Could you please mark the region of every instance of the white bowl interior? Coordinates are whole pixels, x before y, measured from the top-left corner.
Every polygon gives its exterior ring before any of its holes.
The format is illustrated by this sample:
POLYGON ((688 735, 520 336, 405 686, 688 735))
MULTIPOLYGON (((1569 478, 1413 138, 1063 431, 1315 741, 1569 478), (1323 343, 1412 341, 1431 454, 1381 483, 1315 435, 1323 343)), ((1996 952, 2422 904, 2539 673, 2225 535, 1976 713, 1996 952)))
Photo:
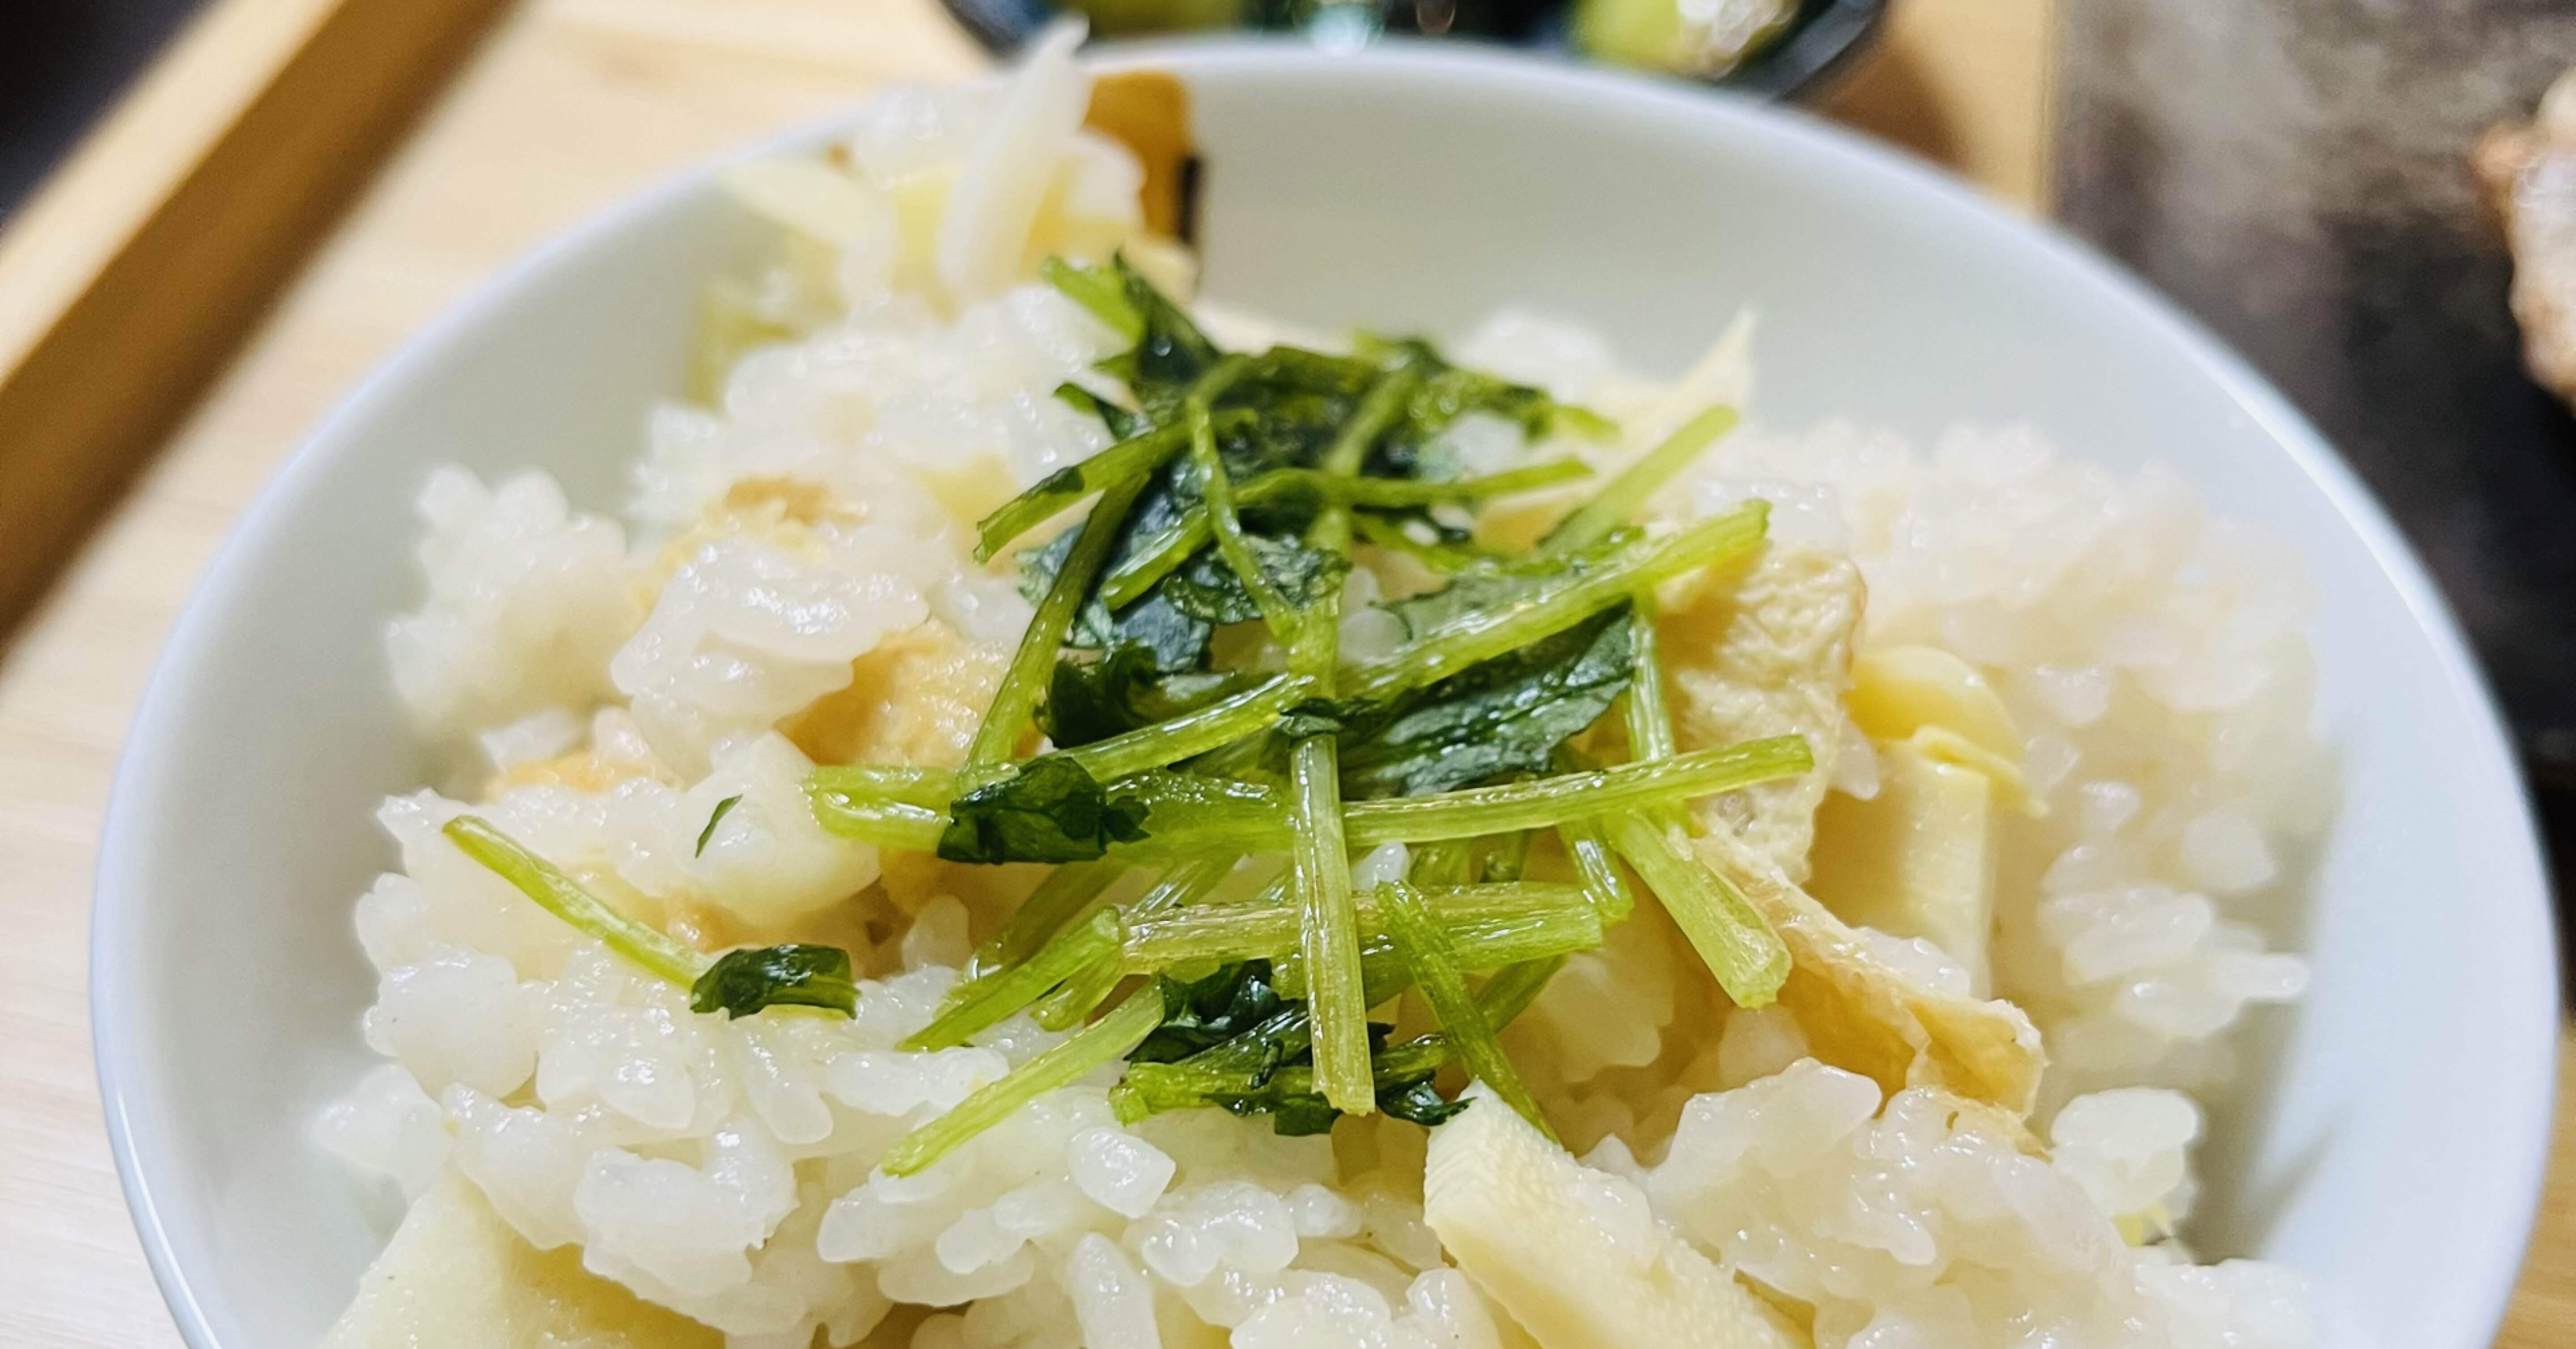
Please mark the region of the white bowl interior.
MULTIPOLYGON (((2303 553, 2318 591, 2322 716, 2343 763, 2343 814, 2314 865, 2314 900, 2285 935, 2315 958, 2313 995, 2255 1038, 2250 1089, 2220 1110, 2197 1237, 2208 1250, 2285 1260, 2318 1281, 2341 1343, 2470 1347, 2491 1336, 2535 1200, 2547 1119, 2556 1004, 2547 898, 2524 804, 2485 693, 2427 579, 2349 475, 2295 414, 2197 329, 2077 248, 2007 218, 1925 171, 1815 124, 1709 95, 1490 56, 1400 49, 1350 60, 1272 47, 1171 47, 1141 58, 1189 77, 1206 165, 1207 288, 1214 297, 1319 325, 1450 331, 1508 302, 1598 324, 1639 367, 1677 370, 1741 304, 1761 308, 1759 417, 1786 426, 1840 414, 1925 437, 1958 418, 2031 422, 2069 452, 2128 467, 2157 457, 2181 467, 2217 507, 2264 523, 2303 553)), ((344 1302, 381 1232, 361 1193, 303 1141, 303 1120, 367 1061, 355 1030, 373 984, 350 932, 349 901, 391 857, 370 816, 377 797, 415 784, 422 769, 387 690, 379 625, 414 596, 411 497, 429 464, 452 459, 489 473, 542 464, 589 508, 614 509, 647 402, 679 387, 699 284, 753 241, 701 175, 640 200, 527 262, 392 363, 316 436, 245 520, 180 626, 130 743, 103 852, 93 972, 97 1038, 112 1127, 143 1237, 185 1332, 200 1349, 301 1349, 344 1302)))

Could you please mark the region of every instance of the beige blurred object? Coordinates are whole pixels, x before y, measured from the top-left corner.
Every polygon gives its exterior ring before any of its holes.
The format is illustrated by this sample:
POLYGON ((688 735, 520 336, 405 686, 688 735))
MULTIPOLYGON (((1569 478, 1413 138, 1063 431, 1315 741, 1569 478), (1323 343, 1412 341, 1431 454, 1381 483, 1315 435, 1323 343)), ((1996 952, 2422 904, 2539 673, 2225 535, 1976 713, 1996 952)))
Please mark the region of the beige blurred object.
POLYGON ((2501 221, 2514 266, 2509 302, 2523 335, 2525 364, 2534 379, 2563 397, 2576 402, 2576 70, 2570 70, 2545 93, 2531 122, 2499 124, 2479 138, 2469 160, 2501 221))

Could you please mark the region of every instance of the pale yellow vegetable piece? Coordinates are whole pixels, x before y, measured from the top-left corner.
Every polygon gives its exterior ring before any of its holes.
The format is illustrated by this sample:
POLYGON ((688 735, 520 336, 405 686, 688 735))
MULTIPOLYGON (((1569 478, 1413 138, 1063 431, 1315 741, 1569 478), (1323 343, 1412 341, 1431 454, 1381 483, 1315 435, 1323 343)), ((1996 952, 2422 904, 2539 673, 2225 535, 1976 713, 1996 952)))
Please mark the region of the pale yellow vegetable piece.
POLYGON ((1831 781, 1844 718, 1842 697, 1850 667, 1852 639, 1866 594, 1859 570, 1842 555, 1769 547, 1740 576, 1713 576, 1684 604, 1668 610, 1661 633, 1669 669, 1668 692, 1680 748, 1693 751, 1790 733, 1805 737, 1816 765, 1809 773, 1713 798, 1701 808, 1708 824, 1733 830, 1795 881, 1807 877, 1815 814, 1831 781))
POLYGON ((1984 676, 1963 658, 1933 646, 1899 646, 1864 651, 1853 661, 1847 705, 1854 723, 1876 743, 1911 742, 1922 754, 1986 773, 2004 804, 2040 813, 2026 793, 2023 741, 2007 709, 1984 676))
POLYGON ((727 192, 756 214, 816 240, 843 247, 891 228, 894 207, 883 191, 817 158, 777 157, 747 161, 723 169, 719 180, 727 192))
POLYGON ((1842 920, 1902 937, 1927 939, 1969 970, 1978 990, 1986 986, 1988 938, 1993 916, 1996 859, 1995 792, 1987 774, 1931 755, 1910 739, 1879 747, 1878 793, 1866 800, 1830 793, 1818 811, 1809 890, 1842 920))
POLYGON ((1644 1193, 1625 1179, 1583 1165, 1524 1120, 1487 1088, 1472 1089, 1469 1109, 1432 1132, 1424 1177, 1425 1217, 1451 1256, 1544 1349, 1803 1349, 1808 1340, 1726 1271, 1652 1216, 1644 1193))
POLYGON ((1779 1005, 1790 1010, 1818 1060, 1871 1077, 1889 1094, 1911 1086, 1934 1086, 2025 1116, 2034 1105, 2044 1060, 2039 1033, 2026 1014, 2009 1002, 1952 995, 1920 983, 1874 956, 1860 935, 1795 883, 1762 851, 1720 829, 1698 840, 1702 858, 1734 880, 1778 932, 1791 953, 1792 969, 1779 994, 1779 1005))
POLYGON ((386 1249, 362 1277, 356 1299, 320 1343, 320 1349, 428 1349, 435 1346, 474 1346, 478 1349, 722 1349, 723 1334, 668 1309, 644 1302, 625 1288, 585 1271, 577 1246, 539 1253, 497 1216, 471 1182, 451 1170, 416 1201, 386 1249))

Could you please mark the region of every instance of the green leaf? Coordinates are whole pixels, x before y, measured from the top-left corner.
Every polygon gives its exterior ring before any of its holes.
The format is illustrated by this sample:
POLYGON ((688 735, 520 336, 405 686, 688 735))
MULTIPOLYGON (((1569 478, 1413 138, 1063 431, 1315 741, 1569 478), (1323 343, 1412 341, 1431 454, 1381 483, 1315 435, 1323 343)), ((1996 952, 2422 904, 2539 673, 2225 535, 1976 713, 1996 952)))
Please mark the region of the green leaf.
MULTIPOLYGON (((1218 626, 1260 619, 1262 611, 1240 577, 1213 548, 1197 553, 1190 562, 1169 574, 1157 589, 1187 616, 1218 626)), ((1338 592, 1351 564, 1342 558, 1307 545, 1302 539, 1246 533, 1244 539, 1263 574, 1292 608, 1307 609, 1338 592)))
POLYGON ((1135 344, 1128 350, 1099 363, 1100 369, 1124 381, 1150 419, 1161 425, 1184 392, 1222 354, 1178 305, 1166 297, 1120 256, 1103 268, 1088 268, 1054 259, 1045 268, 1046 279, 1135 344))
POLYGON ((1282 1010, 1282 1001, 1271 986, 1269 962, 1257 960, 1223 965, 1202 979, 1186 982, 1164 980, 1165 1013, 1162 1025, 1128 1055, 1131 1062, 1167 1063, 1185 1059, 1247 1033, 1282 1010))
POLYGON ((1509 774, 1547 772, 1557 746, 1586 729, 1607 712, 1631 683, 1629 619, 1625 610, 1613 610, 1386 704, 1367 705, 1355 716, 1343 705, 1340 749, 1343 793, 1354 800, 1419 795, 1454 789, 1509 774))
MULTIPOLYGON (((1431 683, 1565 629, 1590 616, 1622 605, 1635 593, 1691 571, 1746 556, 1761 544, 1766 530, 1768 504, 1756 499, 1735 510, 1620 551, 1594 565, 1576 566, 1507 600, 1486 606, 1452 606, 1428 631, 1416 626, 1417 638, 1386 658, 1356 671, 1345 692, 1381 698, 1431 683)), ((1444 595, 1462 588, 1454 583, 1444 595)))
POLYGON ((968 792, 952 803, 949 824, 938 840, 937 855, 946 860, 971 863, 1088 861, 1103 856, 1110 844, 1144 839, 1149 809, 1141 798, 1129 793, 1111 794, 1076 762, 1056 753, 1030 760, 1011 776, 968 792))
POLYGON ((1161 669, 1153 652, 1139 644, 1121 643, 1110 647, 1102 659, 1088 662, 1059 658, 1046 698, 1038 710, 1038 721, 1058 750, 1099 742, 1161 721, 1142 706, 1157 690, 1161 669))
POLYGON ((717 827, 730 811, 744 799, 742 793, 720 800, 713 809, 703 829, 696 839, 693 856, 702 856, 717 827))
POLYGON ((1419 640, 1453 624, 1516 607, 1600 569, 1623 561, 1642 543, 1642 534, 1632 529, 1615 532, 1584 547, 1559 554, 1506 558, 1484 555, 1471 557, 1443 587, 1382 606, 1403 622, 1409 637, 1419 640))
POLYGON ((837 947, 793 943, 761 948, 742 948, 722 954, 691 986, 690 1008, 699 1013, 725 1012, 728 1018, 746 1016, 771 1006, 789 1005, 825 1008, 853 1017, 858 996, 849 952, 837 947))
POLYGON ((1097 417, 1115 440, 1124 441, 1149 429, 1140 415, 1105 399, 1080 385, 1068 382, 1059 385, 1054 392, 1057 398, 1078 410, 1097 417))
POLYGON ((1472 1103, 1465 1099, 1453 1101, 1441 1097, 1433 1086, 1430 1077, 1426 1076, 1399 1087, 1382 1090, 1378 1097, 1379 1108, 1388 1115, 1428 1128, 1436 1127, 1469 1108, 1472 1103))

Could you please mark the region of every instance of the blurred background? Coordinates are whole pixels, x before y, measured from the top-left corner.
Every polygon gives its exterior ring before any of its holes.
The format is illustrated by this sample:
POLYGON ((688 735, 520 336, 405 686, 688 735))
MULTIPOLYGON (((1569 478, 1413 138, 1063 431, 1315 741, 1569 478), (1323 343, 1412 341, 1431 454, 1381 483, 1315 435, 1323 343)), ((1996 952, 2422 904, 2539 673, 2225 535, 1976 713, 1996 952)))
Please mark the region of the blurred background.
MULTIPOLYGON (((369 367, 513 255, 675 166, 848 104, 888 77, 961 77, 1066 3, 1106 30, 1248 23, 1350 44, 1386 30, 1499 40, 1787 99, 1926 156, 2017 209, 2056 218, 2200 316, 2299 404, 2367 479, 2437 575, 2506 710, 2556 858, 2562 896, 2576 887, 2576 420, 2526 369, 2508 238, 2522 247, 2525 309, 2564 346, 2553 383, 2576 395, 2576 84, 2551 129, 2528 126, 2550 83, 2576 61, 2574 0, 0 0, 0 932, 0 1339, 0 1345, 174 1344, 109 1173, 90 1068, 81 962, 92 851, 114 754, 169 623, 226 530, 294 443, 369 367), (2514 218, 2471 169, 2480 145, 2514 218)), ((2502 1346, 2576 1344, 2576 1131, 2561 1130, 2561 1176, 2502 1346)))

